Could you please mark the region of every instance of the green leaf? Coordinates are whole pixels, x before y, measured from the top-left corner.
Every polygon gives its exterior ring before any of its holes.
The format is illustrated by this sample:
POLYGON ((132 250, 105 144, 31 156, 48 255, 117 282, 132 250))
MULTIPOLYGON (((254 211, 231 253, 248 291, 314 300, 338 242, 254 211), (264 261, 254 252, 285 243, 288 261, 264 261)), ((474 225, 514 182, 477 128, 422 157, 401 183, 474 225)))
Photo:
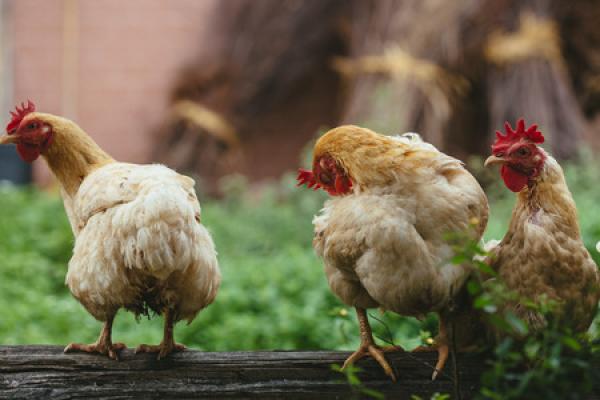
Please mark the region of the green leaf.
POLYGON ((492 299, 487 295, 483 295, 476 298, 473 304, 475 308, 479 308, 480 309, 491 304, 492 304, 492 299))
POLYGON ((455 265, 459 265, 462 264, 468 260, 466 256, 463 254, 458 254, 451 258, 451 263, 455 265))
POLYGON ((477 294, 481 292, 481 284, 478 282, 474 280, 469 280, 467 283, 467 289, 470 294, 473 295, 477 294))
POLYGON ((570 348, 575 351, 580 351, 582 347, 580 343, 578 341, 571 337, 563 337, 561 342, 570 348))
POLYGON ((360 389, 360 392, 372 398, 381 400, 385 399, 385 396, 383 394, 383 393, 376 391, 376 390, 363 387, 363 388, 360 389))
POLYGON ((478 269, 482 272, 489 275, 496 276, 496 271, 495 271, 487 264, 483 262, 478 262, 477 265, 478 269))
POLYGON ((537 357, 541 347, 542 346, 540 342, 536 341, 530 341, 525 344, 524 350, 526 355, 529 360, 533 360, 537 357))
POLYGON ((529 331, 528 327, 526 323, 511 312, 507 312, 505 316, 507 322, 517 334, 522 336, 526 335, 529 331))

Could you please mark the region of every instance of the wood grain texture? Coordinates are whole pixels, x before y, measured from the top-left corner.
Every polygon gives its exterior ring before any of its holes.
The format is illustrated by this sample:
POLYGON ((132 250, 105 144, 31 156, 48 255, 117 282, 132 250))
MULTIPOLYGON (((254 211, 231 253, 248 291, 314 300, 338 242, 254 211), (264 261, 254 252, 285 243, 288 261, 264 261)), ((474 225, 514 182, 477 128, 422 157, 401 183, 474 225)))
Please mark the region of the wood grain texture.
MULTIPOLYGON (((135 354, 130 350, 124 351, 119 362, 104 357, 84 354, 63 354, 62 348, 55 346, 0 346, 0 399, 98 399, 107 398, 122 399, 141 398, 146 399, 249 398, 272 399, 348 399, 355 395, 343 375, 330 369, 332 364, 341 365, 349 352, 314 351, 204 352, 189 350, 158 362, 151 354, 135 354)), ((385 394, 387 399, 408 399, 413 393, 428 398, 433 392, 452 393, 453 385, 449 375, 444 374, 435 381, 431 381, 431 367, 437 355, 433 353, 407 354, 390 354, 389 359, 397 372, 398 382, 393 384, 372 360, 363 360, 357 365, 364 370, 359 375, 365 386, 385 394)), ((459 361, 463 398, 470 398, 477 388, 482 361, 475 356, 463 355, 459 361)), ((445 373, 450 374, 452 370, 449 364, 445 373)))

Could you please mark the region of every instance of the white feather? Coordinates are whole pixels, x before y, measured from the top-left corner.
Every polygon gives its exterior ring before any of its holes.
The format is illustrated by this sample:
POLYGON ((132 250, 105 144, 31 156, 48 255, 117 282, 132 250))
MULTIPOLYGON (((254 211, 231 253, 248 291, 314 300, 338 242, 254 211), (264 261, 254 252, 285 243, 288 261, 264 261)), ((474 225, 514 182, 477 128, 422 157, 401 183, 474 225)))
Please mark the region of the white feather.
POLYGON ((94 316, 100 319, 113 308, 120 308, 139 302, 140 284, 150 280, 158 287, 165 286, 162 301, 172 304, 183 318, 189 319, 213 300, 220 282, 220 274, 213 242, 208 232, 199 221, 201 210, 193 188, 193 180, 161 165, 139 165, 123 163, 112 163, 98 169, 86 178, 73 199, 65 198, 65 206, 76 236, 73 256, 70 262, 66 281, 72 292, 94 316))

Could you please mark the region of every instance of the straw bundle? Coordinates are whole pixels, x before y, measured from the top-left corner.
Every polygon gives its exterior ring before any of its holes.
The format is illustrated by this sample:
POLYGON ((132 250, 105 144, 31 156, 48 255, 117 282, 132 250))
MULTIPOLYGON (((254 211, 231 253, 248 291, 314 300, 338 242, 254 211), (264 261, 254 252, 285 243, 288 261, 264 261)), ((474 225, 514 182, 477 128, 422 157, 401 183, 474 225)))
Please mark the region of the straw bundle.
POLYGON ((488 78, 489 92, 490 122, 495 126, 500 126, 504 120, 515 120, 522 116, 540 125, 554 154, 561 158, 574 156, 578 151, 586 123, 576 98, 565 66, 557 24, 550 14, 550 4, 531 4, 523 10, 511 10, 513 16, 516 11, 518 24, 512 31, 504 30, 497 30, 491 34, 485 48, 485 56, 491 66, 488 78))
POLYGON ((213 36, 196 60, 183 69, 174 85, 171 112, 159 130, 159 142, 153 158, 184 171, 200 173, 211 193, 217 190, 217 177, 234 172, 243 172, 253 178, 272 176, 282 170, 293 168, 297 163, 299 151, 321 125, 332 125, 339 119, 341 80, 329 66, 329 58, 333 55, 344 55, 344 45, 342 28, 344 13, 343 0, 308 1, 298 0, 264 0, 257 2, 250 0, 217 2, 213 12, 208 16, 213 36))
POLYGON ((162 129, 162 139, 156 155, 160 160, 171 159, 174 166, 215 178, 231 171, 241 171, 253 178, 273 176, 295 165, 299 151, 319 128, 346 123, 362 124, 387 134, 414 130, 438 147, 461 158, 488 153, 494 131, 506 121, 522 117, 541 126, 554 154, 561 158, 575 156, 583 141, 593 137, 591 126, 600 126, 600 8, 595 0, 462 0, 458 1, 436 0, 238 0, 219 3, 212 18, 215 34, 209 51, 205 50, 195 63, 184 69, 173 91, 173 110, 162 129))

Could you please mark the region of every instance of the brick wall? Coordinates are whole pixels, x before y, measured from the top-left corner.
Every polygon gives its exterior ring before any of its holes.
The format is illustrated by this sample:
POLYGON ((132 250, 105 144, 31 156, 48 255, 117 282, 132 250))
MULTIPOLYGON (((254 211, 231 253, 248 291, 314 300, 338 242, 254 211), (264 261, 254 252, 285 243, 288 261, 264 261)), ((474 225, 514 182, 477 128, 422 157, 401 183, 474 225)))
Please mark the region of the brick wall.
MULTIPOLYGON (((12 46, 13 104, 29 98, 37 104, 38 110, 63 115, 75 120, 106 150, 118 160, 134 162, 148 162, 153 142, 152 131, 164 117, 170 88, 176 73, 186 62, 199 55, 203 41, 210 45, 210 33, 207 27, 201 24, 203 13, 209 12, 218 0, 0 0, 9 2, 9 15, 12 25, 9 42, 12 46)), ((35 162, 35 177, 42 183, 50 183, 50 176, 43 162, 35 162)), ((8 116, 7 110, 2 112, 4 123, 8 116)))

